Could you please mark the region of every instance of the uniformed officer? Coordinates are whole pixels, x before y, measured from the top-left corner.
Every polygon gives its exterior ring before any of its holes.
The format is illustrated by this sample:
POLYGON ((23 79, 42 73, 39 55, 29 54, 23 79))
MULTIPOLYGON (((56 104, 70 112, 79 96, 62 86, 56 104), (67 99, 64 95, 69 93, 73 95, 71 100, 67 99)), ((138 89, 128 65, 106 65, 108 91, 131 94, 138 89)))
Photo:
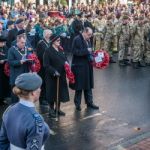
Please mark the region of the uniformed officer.
POLYGON ((40 114, 36 112, 34 103, 38 101, 39 100, 40 92, 41 91, 40 87, 42 83, 42 79, 35 73, 24 73, 17 77, 15 81, 15 86, 13 89, 14 94, 15 94, 20 98, 19 102, 12 106, 11 106, 4 112, 2 120, 2 124, 0 132, 0 150, 4 150, 8 149, 13 150, 43 150, 44 148, 44 144, 47 139, 49 136, 50 130, 48 126, 44 121, 44 120, 40 114))

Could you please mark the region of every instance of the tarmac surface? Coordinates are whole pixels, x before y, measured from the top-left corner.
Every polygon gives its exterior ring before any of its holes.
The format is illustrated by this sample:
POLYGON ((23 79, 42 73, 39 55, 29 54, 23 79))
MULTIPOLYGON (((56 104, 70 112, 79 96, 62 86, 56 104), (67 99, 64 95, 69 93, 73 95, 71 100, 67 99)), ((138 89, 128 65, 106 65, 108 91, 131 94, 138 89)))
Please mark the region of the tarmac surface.
MULTIPOLYGON (((70 102, 61 105, 62 110, 66 113, 66 117, 60 117, 57 123, 55 120, 49 118, 48 113, 48 107, 44 107, 37 104, 37 109, 43 116, 46 121, 54 132, 51 135, 46 144, 45 149, 48 150, 122 150, 137 143, 144 139, 149 139, 150 135, 149 133, 150 131, 150 67, 147 67, 138 69, 134 69, 130 66, 126 67, 119 67, 118 64, 111 64, 107 69, 103 70, 94 69, 95 83, 95 87, 93 90, 94 99, 94 103, 100 106, 100 110, 96 111, 95 110, 87 109, 83 98, 82 101, 82 111, 78 113, 75 109, 73 102, 74 91, 70 90, 70 102)), ((1 116, 6 107, 0 107, 1 116)), ((147 148, 142 150, 148 150, 147 148)))

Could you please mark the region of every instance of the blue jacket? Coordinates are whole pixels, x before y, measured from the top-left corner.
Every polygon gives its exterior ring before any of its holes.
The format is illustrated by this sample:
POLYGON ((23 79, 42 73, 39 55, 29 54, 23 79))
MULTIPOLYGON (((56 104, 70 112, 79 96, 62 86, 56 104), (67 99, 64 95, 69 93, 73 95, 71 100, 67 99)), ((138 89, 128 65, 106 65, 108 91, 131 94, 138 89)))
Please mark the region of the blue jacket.
POLYGON ((49 128, 47 124, 44 121, 41 115, 36 112, 35 107, 29 107, 19 102, 20 103, 14 104, 16 105, 11 106, 4 112, 2 120, 2 125, 0 133, 0 150, 8 150, 15 147, 15 149, 17 148, 29 150, 41 150, 41 149, 49 135, 49 128))

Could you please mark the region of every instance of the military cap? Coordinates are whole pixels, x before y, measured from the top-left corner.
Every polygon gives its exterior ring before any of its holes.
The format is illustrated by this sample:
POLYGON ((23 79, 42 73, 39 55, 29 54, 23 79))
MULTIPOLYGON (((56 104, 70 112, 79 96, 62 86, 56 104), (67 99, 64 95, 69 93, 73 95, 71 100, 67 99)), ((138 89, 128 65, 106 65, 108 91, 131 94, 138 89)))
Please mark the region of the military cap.
POLYGON ((13 25, 14 23, 14 21, 10 20, 7 22, 7 26, 13 25))
POLYGON ((25 30, 23 29, 21 30, 19 30, 17 34, 17 36, 24 34, 25 34, 25 30))
POLYGON ((0 42, 6 42, 6 38, 4 36, 0 36, 0 42))
POLYGON ((138 19, 139 20, 144 20, 144 17, 143 16, 139 16, 138 19))
POLYGON ((20 89, 29 91, 33 91, 39 88, 42 84, 42 80, 40 76, 38 74, 34 73, 24 73, 20 75, 16 78, 15 83, 16 87, 20 88, 20 89))
POLYGON ((19 24, 23 22, 25 20, 21 19, 17 19, 19 20, 16 20, 15 24, 19 24))
POLYGON ((123 20, 129 19, 130 18, 126 15, 125 15, 123 16, 122 17, 123 20))

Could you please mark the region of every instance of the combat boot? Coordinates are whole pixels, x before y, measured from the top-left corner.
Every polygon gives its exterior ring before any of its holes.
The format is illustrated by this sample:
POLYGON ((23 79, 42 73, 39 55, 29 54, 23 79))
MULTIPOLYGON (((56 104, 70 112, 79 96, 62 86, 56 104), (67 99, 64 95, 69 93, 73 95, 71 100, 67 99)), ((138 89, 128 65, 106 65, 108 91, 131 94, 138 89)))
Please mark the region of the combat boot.
POLYGON ((146 65, 144 61, 140 61, 139 64, 140 67, 146 67, 146 65))
POLYGON ((108 62, 112 63, 116 63, 116 61, 111 57, 110 56, 110 61, 108 62))
POLYGON ((124 59, 125 66, 126 65, 131 65, 130 61, 128 59, 124 59))
POLYGON ((135 69, 139 69, 139 63, 137 62, 133 62, 133 68, 135 69))
POLYGON ((126 66, 125 62, 123 61, 125 60, 119 60, 119 66, 126 66))

